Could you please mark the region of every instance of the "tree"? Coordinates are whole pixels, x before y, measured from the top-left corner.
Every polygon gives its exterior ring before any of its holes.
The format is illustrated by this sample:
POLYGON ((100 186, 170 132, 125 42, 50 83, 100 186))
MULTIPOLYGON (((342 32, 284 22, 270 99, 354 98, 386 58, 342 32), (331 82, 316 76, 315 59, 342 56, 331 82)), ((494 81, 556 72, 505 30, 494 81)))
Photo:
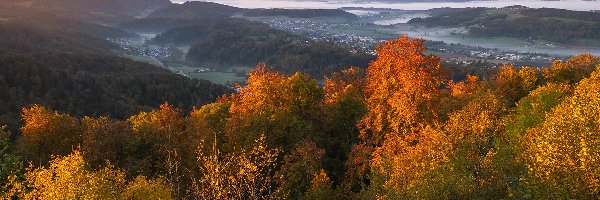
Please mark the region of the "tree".
POLYGON ((197 198, 202 199, 260 199, 273 198, 275 194, 276 190, 274 170, 280 149, 269 149, 266 145, 265 137, 262 136, 256 140, 251 151, 246 151, 242 149, 241 151, 227 154, 222 154, 220 150, 216 148, 216 144, 213 144, 213 150, 207 154, 201 151, 198 152, 199 169, 201 175, 194 183, 192 190, 193 195, 197 198))
POLYGON ((437 110, 432 102, 439 94, 442 85, 446 80, 446 75, 442 69, 439 57, 424 54, 426 49, 423 45, 423 40, 413 39, 404 36, 401 38, 392 40, 383 45, 377 47, 378 58, 367 68, 367 77, 366 88, 368 113, 361 121, 362 130, 361 135, 372 135, 374 144, 378 144, 387 133, 409 133, 417 130, 421 126, 434 123, 437 110))
POLYGON ((323 169, 323 158, 325 155, 325 151, 317 147, 317 146, 314 142, 307 140, 303 140, 297 144, 292 152, 284 156, 282 161, 281 168, 277 173, 279 185, 278 192, 283 193, 279 195, 288 199, 300 199, 311 187, 311 182, 315 177, 314 176, 319 174, 319 171, 323 169))
POLYGON ((172 198, 171 194, 173 190, 166 184, 165 180, 160 178, 152 180, 148 180, 147 178, 142 176, 137 176, 134 180, 130 181, 128 185, 123 194, 124 199, 133 200, 166 200, 172 198))
POLYGON ((60 114, 56 112, 38 105, 34 105, 28 108, 23 108, 22 115, 24 125, 21 129, 22 136, 19 140, 19 148, 28 160, 41 164, 50 160, 50 155, 66 155, 70 153, 72 149, 76 148, 81 143, 81 126, 78 120, 66 114, 60 114))
POLYGON ((109 166, 98 171, 91 171, 85 162, 81 152, 76 150, 70 155, 63 157, 58 157, 50 162, 49 167, 42 167, 30 170, 26 174, 25 184, 29 190, 23 193, 19 198, 28 199, 118 199, 126 185, 124 178, 124 173, 109 166))
POLYGON ((340 198, 339 197, 335 195, 335 191, 333 189, 332 182, 329 178, 327 174, 324 170, 322 170, 318 173, 313 175, 313 180, 311 181, 311 185, 310 189, 306 192, 303 198, 303 199, 310 200, 336 199, 340 198))
POLYGON ((508 106, 513 106, 519 100, 527 95, 531 91, 535 89, 540 83, 537 70, 534 68, 524 67, 517 71, 512 65, 503 65, 498 73, 494 84, 497 89, 496 94, 502 98, 508 106))
POLYGON ((22 178, 23 174, 23 167, 19 157, 12 155, 9 151, 9 140, 10 134, 7 130, 5 132, 6 126, 2 126, 0 129, 0 192, 0 198, 10 199, 12 195, 11 190, 15 189, 11 183, 18 179, 22 178))
MULTIPOLYGON (((372 151, 384 144, 386 139, 405 138, 403 134, 413 135, 429 125, 433 125, 437 119, 437 107, 434 103, 440 95, 442 83, 446 82, 446 74, 441 65, 439 57, 431 55, 425 55, 425 48, 423 44, 423 40, 413 39, 404 36, 399 39, 395 39, 377 47, 378 58, 371 63, 367 70, 367 77, 365 86, 367 113, 359 123, 361 143, 353 147, 352 153, 348 162, 349 171, 348 175, 355 177, 350 180, 361 180, 368 172, 368 165, 372 151)), ((357 185, 355 182, 350 185, 357 185)))
POLYGON ((554 61, 550 68, 545 68, 542 72, 547 82, 551 82, 558 83, 566 82, 570 84, 574 84, 585 78, 589 77, 596 68, 596 66, 600 64, 600 58, 594 56, 590 54, 580 54, 571 58, 566 61, 554 61))
POLYGON ((504 122, 504 133, 495 139, 495 148, 497 153, 494 158, 495 165, 499 167, 500 173, 508 182, 508 195, 512 198, 525 198, 531 195, 524 185, 523 178, 527 173, 527 169, 524 162, 524 150, 527 135, 526 133, 528 129, 533 128, 544 122, 546 118, 546 114, 557 105, 572 94, 573 88, 567 84, 557 84, 549 83, 534 90, 527 96, 521 99, 513 110, 510 115, 506 116, 504 122))
POLYGON ((236 147, 247 147, 264 132, 269 145, 281 147, 285 150, 289 150, 298 142, 304 138, 315 134, 316 123, 321 112, 319 105, 323 97, 323 92, 315 80, 301 73, 297 73, 289 77, 267 69, 264 64, 258 66, 251 72, 247 82, 247 86, 240 88, 240 92, 231 97, 231 106, 229 110, 231 117, 228 121, 226 129, 226 136, 228 151, 236 147))
POLYGON ((600 191, 600 159, 600 140, 598 136, 600 124, 600 72, 593 72, 590 78, 583 79, 575 88, 573 96, 566 98, 548 113, 542 123, 528 130, 524 138, 524 161, 528 172, 524 183, 536 198, 544 198, 563 199, 567 198, 588 199, 596 198, 600 191))

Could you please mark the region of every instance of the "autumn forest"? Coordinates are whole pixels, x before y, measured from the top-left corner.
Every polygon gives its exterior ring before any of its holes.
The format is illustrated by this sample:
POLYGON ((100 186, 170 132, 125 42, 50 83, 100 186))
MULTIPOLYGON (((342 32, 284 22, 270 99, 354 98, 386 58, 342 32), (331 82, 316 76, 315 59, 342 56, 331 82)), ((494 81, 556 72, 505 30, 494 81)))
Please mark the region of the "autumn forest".
POLYGON ((462 82, 450 79, 451 69, 443 66, 439 57, 427 54, 424 41, 403 36, 376 47, 377 57, 365 68, 350 66, 329 76, 321 83, 311 76, 300 72, 288 75, 274 71, 268 64, 259 64, 250 72, 245 85, 211 103, 190 109, 165 102, 157 108, 121 118, 102 116, 82 117, 56 111, 51 107, 33 104, 22 107, 20 127, 2 127, 0 147, 0 195, 7 199, 339 199, 600 199, 600 62, 600 58, 584 53, 563 61, 555 61, 545 68, 503 66, 490 78, 482 78, 475 74, 467 75, 462 82))

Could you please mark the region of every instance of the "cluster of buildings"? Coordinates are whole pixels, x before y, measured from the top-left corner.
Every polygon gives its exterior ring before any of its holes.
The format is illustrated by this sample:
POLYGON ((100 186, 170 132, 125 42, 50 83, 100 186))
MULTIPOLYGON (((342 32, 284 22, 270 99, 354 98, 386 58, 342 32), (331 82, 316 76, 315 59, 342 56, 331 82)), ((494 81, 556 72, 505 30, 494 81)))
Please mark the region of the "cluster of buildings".
POLYGON ((557 59, 559 59, 554 57, 546 55, 535 54, 527 53, 519 53, 505 52, 493 50, 490 50, 486 51, 471 51, 470 54, 473 57, 481 59, 499 60, 510 61, 552 61, 557 59))

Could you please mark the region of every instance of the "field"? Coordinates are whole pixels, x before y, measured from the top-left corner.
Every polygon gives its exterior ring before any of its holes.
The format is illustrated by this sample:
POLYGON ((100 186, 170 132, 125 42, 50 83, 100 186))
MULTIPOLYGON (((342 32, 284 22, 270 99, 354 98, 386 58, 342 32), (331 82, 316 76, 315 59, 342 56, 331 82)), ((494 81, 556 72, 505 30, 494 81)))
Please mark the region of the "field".
POLYGON ((194 73, 194 70, 201 68, 196 68, 184 65, 178 64, 168 64, 168 65, 183 72, 192 78, 208 80, 214 83, 221 84, 230 84, 234 82, 244 82, 246 79, 246 77, 238 77, 234 71, 243 71, 247 72, 252 69, 245 67, 234 67, 226 69, 222 72, 210 71, 211 72, 194 73))

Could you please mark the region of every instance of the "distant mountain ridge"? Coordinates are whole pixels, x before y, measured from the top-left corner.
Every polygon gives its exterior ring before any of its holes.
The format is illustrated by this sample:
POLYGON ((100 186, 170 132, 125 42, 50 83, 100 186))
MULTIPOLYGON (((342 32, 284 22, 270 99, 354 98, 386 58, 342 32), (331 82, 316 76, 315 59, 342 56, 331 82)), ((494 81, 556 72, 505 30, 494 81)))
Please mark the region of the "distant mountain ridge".
POLYGON ((244 9, 226 5, 215 3, 209 2, 189 1, 182 4, 172 4, 169 6, 156 11, 147 16, 147 18, 170 18, 174 17, 181 18, 194 18, 211 16, 224 17, 228 17, 235 13, 244 11, 244 9))

